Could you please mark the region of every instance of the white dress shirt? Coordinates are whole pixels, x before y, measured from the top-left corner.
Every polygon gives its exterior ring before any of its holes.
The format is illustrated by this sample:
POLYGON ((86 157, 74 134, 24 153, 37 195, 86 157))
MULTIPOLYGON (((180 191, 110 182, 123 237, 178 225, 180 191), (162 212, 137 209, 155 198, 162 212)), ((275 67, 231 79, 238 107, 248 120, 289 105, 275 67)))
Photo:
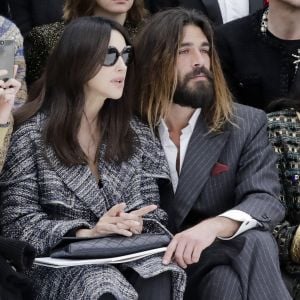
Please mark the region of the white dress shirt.
POLYGON ((218 0, 219 5, 221 12, 223 23, 226 23, 233 20, 249 15, 249 1, 252 1, 250 0, 218 0))
MULTIPOLYGON (((162 146, 164 150, 169 165, 170 173, 174 192, 175 194, 178 184, 178 174, 176 168, 177 148, 173 141, 170 139, 168 127, 163 119, 159 125, 158 131, 162 146)), ((260 223, 254 219, 248 214, 242 211, 238 210, 229 210, 218 216, 226 217, 235 221, 242 222, 239 228, 234 235, 228 238, 219 238, 224 240, 231 239, 244 232, 250 229, 255 227, 260 226, 260 223)), ((195 110, 189 121, 187 126, 182 129, 182 133, 180 137, 180 149, 179 172, 179 176, 181 169, 183 163, 189 142, 196 124, 198 118, 201 112, 201 108, 195 110)))

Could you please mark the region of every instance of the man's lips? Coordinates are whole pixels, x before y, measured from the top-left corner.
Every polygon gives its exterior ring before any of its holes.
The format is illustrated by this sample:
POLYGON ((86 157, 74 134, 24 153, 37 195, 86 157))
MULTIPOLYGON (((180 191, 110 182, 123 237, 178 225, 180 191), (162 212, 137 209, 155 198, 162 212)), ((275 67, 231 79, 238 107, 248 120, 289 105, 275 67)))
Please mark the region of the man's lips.
POLYGON ((205 74, 201 73, 202 74, 193 75, 195 76, 190 77, 190 80, 208 80, 208 78, 205 74))
POLYGON ((113 0, 114 3, 119 4, 127 4, 128 0, 113 0))

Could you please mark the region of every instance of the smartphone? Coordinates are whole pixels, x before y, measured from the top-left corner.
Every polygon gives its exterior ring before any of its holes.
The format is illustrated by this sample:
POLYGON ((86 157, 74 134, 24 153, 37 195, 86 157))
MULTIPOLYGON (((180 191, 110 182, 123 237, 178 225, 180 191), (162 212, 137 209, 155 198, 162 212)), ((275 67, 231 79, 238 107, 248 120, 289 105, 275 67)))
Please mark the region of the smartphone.
POLYGON ((15 48, 15 44, 14 40, 0 40, 0 70, 4 69, 8 71, 7 75, 0 76, 0 79, 5 81, 9 79, 9 78, 13 78, 14 72, 14 66, 15 48))

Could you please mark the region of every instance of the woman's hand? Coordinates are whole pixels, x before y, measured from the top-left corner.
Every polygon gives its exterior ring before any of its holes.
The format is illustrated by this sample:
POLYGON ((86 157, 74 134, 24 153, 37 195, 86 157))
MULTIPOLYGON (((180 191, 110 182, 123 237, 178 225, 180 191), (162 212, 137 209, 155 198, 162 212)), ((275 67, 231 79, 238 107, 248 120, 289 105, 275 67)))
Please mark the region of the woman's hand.
MULTIPOLYGON (((136 226, 132 226, 128 229, 134 234, 139 234, 142 232, 143 228, 143 216, 157 209, 157 206, 155 205, 149 205, 133 211, 132 211, 129 213, 121 212, 120 215, 125 217, 127 216, 136 217, 135 221, 136 220, 137 220, 139 224, 136 226)), ((121 226, 121 224, 118 225, 121 226)))
MULTIPOLYGON (((21 86, 21 83, 13 78, 10 78, 9 80, 5 82, 2 80, 0 80, 0 124, 5 124, 9 122, 10 116, 11 111, 15 100, 15 97, 21 86)), ((7 74, 7 70, 0 70, 0 76, 7 74)))
POLYGON ((150 205, 128 213, 123 212, 126 206, 125 202, 115 205, 102 216, 97 223, 94 228, 90 229, 81 229, 76 232, 76 237, 100 237, 106 236, 112 234, 117 234, 125 236, 132 236, 132 234, 138 234, 142 232, 143 227, 143 223, 142 216, 156 209, 158 207, 155 205, 150 205))

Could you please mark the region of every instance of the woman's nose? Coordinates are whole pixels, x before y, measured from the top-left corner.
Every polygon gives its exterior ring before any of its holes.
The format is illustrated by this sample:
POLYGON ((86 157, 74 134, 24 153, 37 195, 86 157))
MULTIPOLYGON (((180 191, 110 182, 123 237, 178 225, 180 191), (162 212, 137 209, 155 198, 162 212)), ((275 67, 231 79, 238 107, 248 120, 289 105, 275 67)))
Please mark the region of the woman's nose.
POLYGON ((117 62, 116 61, 116 66, 118 71, 123 71, 127 69, 127 66, 124 61, 122 57, 123 56, 119 56, 117 62))

